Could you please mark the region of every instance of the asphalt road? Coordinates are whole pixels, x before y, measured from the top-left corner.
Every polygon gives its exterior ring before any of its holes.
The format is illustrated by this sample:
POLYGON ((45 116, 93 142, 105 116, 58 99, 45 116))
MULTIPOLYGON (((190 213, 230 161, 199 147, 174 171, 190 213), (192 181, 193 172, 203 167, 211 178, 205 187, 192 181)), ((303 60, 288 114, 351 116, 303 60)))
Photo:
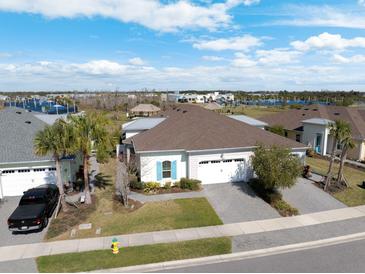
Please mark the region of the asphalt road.
POLYGON ((165 272, 252 272, 311 272, 365 272, 365 240, 361 240, 352 242, 330 246, 283 254, 243 260, 222 263, 190 267, 186 268, 171 269, 165 272))

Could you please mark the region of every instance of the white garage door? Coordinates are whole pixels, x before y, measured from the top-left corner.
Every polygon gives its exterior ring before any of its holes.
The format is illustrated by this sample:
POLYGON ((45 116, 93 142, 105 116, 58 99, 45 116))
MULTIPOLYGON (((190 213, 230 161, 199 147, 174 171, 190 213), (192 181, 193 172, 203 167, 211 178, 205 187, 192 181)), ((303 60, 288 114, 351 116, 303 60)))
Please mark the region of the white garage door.
POLYGON ((198 179, 202 181, 203 184, 212 184, 219 183, 234 182, 245 181, 247 176, 247 167, 245 159, 227 159, 225 160, 219 160, 203 161, 199 162, 198 173, 198 179))
POLYGON ((31 188, 38 186, 42 184, 52 183, 56 183, 55 171, 54 168, 38 168, 34 169, 30 169, 8 170, 3 170, 0 176, 0 183, 2 188, 3 196, 19 196, 23 195, 23 192, 31 188))

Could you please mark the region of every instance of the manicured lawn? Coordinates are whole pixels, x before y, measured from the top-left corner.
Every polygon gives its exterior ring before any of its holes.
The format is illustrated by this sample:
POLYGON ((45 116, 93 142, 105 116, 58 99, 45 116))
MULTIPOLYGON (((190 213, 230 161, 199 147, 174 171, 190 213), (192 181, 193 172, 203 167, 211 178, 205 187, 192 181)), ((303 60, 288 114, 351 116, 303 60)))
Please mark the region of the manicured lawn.
POLYGON ((110 268, 123 267, 135 265, 161 262, 166 261, 177 260, 200 257, 231 253, 231 239, 224 237, 222 238, 217 238, 189 241, 167 244, 159 244, 133 247, 121 248, 120 253, 116 255, 112 254, 111 250, 102 250, 78 253, 71 253, 59 255, 47 256, 37 258, 37 264, 39 272, 82 272, 110 268))
MULTIPOLYGON (((360 184, 365 180, 365 171, 358 169, 345 166, 345 171, 344 169, 345 176, 351 186, 341 192, 333 194, 333 196, 345 204, 349 206, 356 206, 365 204, 365 190, 358 186, 360 184)), ((327 173, 329 163, 325 160, 311 157, 306 157, 306 163, 309 164, 314 172, 324 175, 327 173)), ((334 174, 337 174, 339 164, 337 162, 334 166, 334 174)))
POLYGON ((259 118, 268 115, 275 114, 282 111, 286 111, 288 109, 277 107, 256 107, 244 106, 241 106, 237 107, 226 107, 221 110, 222 113, 226 113, 227 110, 229 110, 235 114, 241 114, 249 116, 255 118, 259 118))
MULTIPOLYGON (((69 213, 63 214, 51 223, 47 236, 51 240, 61 240, 70 239, 70 232, 72 228, 77 228, 78 224, 83 223, 92 223, 92 229, 86 230, 78 230, 76 234, 75 238, 81 238, 143 232, 204 226, 217 225, 223 224, 222 222, 208 201, 204 198, 180 199, 158 202, 147 203, 136 209, 131 211, 124 208, 121 203, 113 199, 114 186, 111 182, 105 184, 103 188, 96 190, 96 204, 86 212, 83 210, 75 210, 69 213), (101 234, 96 235, 96 228, 101 228, 101 234), (75 221, 70 223, 70 219, 75 221), (65 226, 68 222, 69 226, 65 226)), ((113 161, 100 166, 100 171, 107 175, 111 175, 110 180, 113 181, 113 176, 114 166, 113 161)))

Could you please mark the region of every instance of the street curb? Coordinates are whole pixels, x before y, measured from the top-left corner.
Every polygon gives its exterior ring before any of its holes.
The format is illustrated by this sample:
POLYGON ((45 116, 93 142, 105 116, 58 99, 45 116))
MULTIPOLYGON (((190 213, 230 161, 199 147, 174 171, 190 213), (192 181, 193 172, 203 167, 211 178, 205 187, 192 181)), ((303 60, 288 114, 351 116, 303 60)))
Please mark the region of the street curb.
POLYGON ((227 254, 196 258, 191 259, 170 261, 157 263, 133 266, 117 268, 96 270, 90 273, 99 273, 101 272, 106 273, 129 272, 147 272, 167 270, 177 268, 188 267, 234 261, 269 256, 292 252, 293 252, 322 247, 361 240, 365 239, 365 231, 360 233, 350 234, 348 235, 312 241, 287 245, 255 250, 227 254))

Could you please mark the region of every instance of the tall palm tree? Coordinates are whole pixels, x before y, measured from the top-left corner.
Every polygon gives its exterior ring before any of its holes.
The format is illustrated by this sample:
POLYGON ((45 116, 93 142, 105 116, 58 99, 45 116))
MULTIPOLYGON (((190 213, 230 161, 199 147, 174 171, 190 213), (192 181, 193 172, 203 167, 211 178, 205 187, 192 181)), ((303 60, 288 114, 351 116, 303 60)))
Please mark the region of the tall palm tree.
POLYGON ((356 145, 354 141, 351 136, 351 129, 349 133, 348 131, 348 136, 342 140, 341 145, 342 143, 342 150, 341 154, 340 165, 337 178, 337 185, 339 185, 343 182, 345 182, 345 185, 348 186, 348 184, 344 175, 344 166, 347 156, 348 151, 349 149, 353 149, 356 145))
POLYGON ((350 130, 351 133, 351 128, 349 124, 345 121, 341 120, 336 120, 334 123, 330 124, 330 134, 333 138, 332 148, 330 161, 328 171, 326 175, 324 190, 327 191, 330 184, 332 180, 332 175, 334 160, 335 162, 337 144, 342 142, 342 141, 347 135, 350 130))
POLYGON ((98 155, 101 154, 105 155, 105 151, 110 143, 110 138, 105 126, 107 124, 107 120, 103 116, 95 114, 86 114, 84 115, 74 116, 70 117, 70 120, 75 132, 75 144, 83 156, 84 178, 85 204, 90 204, 92 203, 89 185, 89 159, 91 155, 91 151, 96 148, 98 155))
POLYGON ((62 179, 61 176, 61 161, 62 157, 71 155, 75 152, 75 148, 73 144, 74 140, 73 130, 68 123, 63 120, 59 119, 54 124, 50 126, 46 126, 43 130, 38 132, 35 137, 34 142, 34 149, 36 154, 40 156, 51 154, 55 161, 56 167, 56 180, 60 195, 60 199, 63 211, 67 211, 67 205, 65 201, 65 197, 62 179))

